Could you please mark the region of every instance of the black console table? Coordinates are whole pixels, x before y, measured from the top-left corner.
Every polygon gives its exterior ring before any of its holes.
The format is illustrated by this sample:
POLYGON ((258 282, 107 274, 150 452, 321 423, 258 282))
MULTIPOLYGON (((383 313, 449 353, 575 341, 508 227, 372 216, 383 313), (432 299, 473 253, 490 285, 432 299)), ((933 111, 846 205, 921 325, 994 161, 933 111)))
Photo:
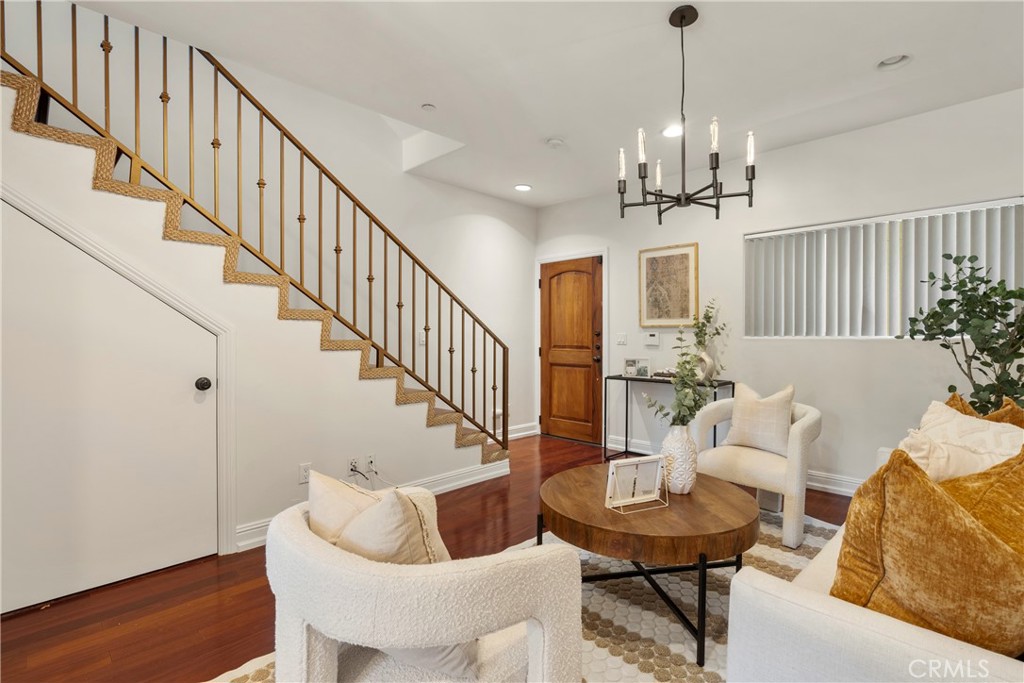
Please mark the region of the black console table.
MULTIPOLYGON (((605 461, 624 456, 641 454, 629 450, 630 432, 630 408, 629 404, 630 384, 634 382, 662 384, 672 384, 672 378, 666 377, 650 377, 620 375, 605 376, 604 387, 604 427, 602 447, 605 461), (609 381, 625 381, 625 423, 624 450, 613 454, 608 454, 608 393, 609 381)), ((710 387, 713 391, 713 399, 718 401, 720 388, 729 387, 729 398, 734 395, 734 382, 730 380, 717 380, 709 385, 700 385, 710 387)), ((713 445, 717 446, 717 425, 713 431, 713 445)))

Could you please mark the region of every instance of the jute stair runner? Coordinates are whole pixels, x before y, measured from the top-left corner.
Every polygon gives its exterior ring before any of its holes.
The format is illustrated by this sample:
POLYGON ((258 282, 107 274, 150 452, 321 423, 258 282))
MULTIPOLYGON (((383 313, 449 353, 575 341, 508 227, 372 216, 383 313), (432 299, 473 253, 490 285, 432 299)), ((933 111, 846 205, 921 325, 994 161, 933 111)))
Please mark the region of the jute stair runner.
POLYGON ((239 237, 181 229, 180 222, 184 199, 179 193, 120 181, 113 177, 118 145, 110 139, 54 127, 34 121, 41 90, 38 79, 3 71, 0 85, 14 89, 16 94, 11 127, 13 131, 53 141, 90 148, 96 154, 92 183, 92 189, 139 199, 165 203, 163 239, 224 247, 223 280, 228 283, 278 287, 278 318, 284 320, 321 321, 320 349, 324 351, 359 351, 361 355, 359 377, 364 380, 393 379, 395 383, 395 405, 427 403, 426 427, 452 424, 456 425, 455 442, 456 447, 481 445, 481 465, 508 459, 508 453, 498 444, 490 443, 486 433, 463 426, 464 416, 459 412, 436 408, 436 394, 430 391, 405 388, 407 373, 403 367, 377 367, 370 362, 372 343, 368 340, 344 340, 331 338, 333 313, 324 309, 297 309, 289 306, 290 279, 284 275, 261 274, 237 270, 241 243, 239 237))

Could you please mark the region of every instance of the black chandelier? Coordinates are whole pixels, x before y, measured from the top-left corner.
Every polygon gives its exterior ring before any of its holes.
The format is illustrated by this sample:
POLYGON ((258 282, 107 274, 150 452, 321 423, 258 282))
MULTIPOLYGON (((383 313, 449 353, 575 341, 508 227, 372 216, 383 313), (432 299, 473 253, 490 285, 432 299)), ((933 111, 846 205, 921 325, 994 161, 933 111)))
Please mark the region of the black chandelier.
POLYGON ((662 215, 675 207, 686 207, 694 204, 714 209, 716 221, 720 216, 720 199, 746 196, 750 208, 753 203, 753 182, 755 178, 754 155, 754 132, 747 132, 747 153, 745 175, 748 187, 746 192, 723 193, 722 184, 718 180, 719 159, 718 142, 718 118, 713 116, 710 128, 711 140, 709 167, 712 175, 710 183, 693 192, 686 192, 686 121, 684 109, 685 95, 685 64, 684 29, 698 19, 698 11, 692 5, 684 5, 674 9, 669 18, 669 24, 680 29, 680 39, 682 70, 681 82, 682 86, 680 117, 681 129, 681 192, 677 195, 662 192, 661 160, 657 160, 655 170, 655 190, 647 190, 648 167, 645 147, 646 141, 644 128, 638 129, 638 176, 641 183, 642 201, 626 203, 625 199, 626 187, 625 157, 623 148, 619 148, 618 165, 618 191, 620 199, 620 217, 625 218, 625 208, 653 205, 657 206, 658 224, 662 224, 662 215))

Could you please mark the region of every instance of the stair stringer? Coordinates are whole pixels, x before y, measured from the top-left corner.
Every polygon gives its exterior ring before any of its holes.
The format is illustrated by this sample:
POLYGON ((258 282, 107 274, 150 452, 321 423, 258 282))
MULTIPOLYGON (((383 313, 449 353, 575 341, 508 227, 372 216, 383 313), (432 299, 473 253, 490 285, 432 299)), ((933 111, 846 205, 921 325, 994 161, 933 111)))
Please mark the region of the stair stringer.
POLYGON ((359 377, 364 380, 379 379, 393 379, 395 383, 395 405, 407 405, 424 402, 428 408, 424 423, 426 428, 455 424, 454 444, 458 448, 481 445, 480 465, 499 462, 508 458, 508 452, 490 440, 482 431, 465 427, 463 415, 455 411, 456 419, 445 419, 438 416, 435 392, 406 388, 405 383, 407 375, 402 367, 376 367, 370 361, 372 343, 368 340, 345 340, 332 338, 331 331, 334 318, 331 312, 323 309, 306 309, 290 307, 289 298, 291 284, 288 276, 247 272, 238 269, 241 241, 235 236, 181 229, 181 211, 184 200, 179 193, 164 189, 152 188, 117 180, 113 175, 117 152, 117 145, 107 138, 61 129, 34 121, 42 88, 35 78, 4 71, 0 74, 0 85, 14 89, 16 93, 11 124, 12 131, 52 141, 89 148, 95 152, 92 180, 92 189, 126 197, 164 203, 162 238, 173 241, 221 247, 225 249, 223 264, 223 279, 225 283, 258 285, 278 288, 278 319, 285 320, 319 321, 321 325, 320 348, 324 351, 360 351, 359 377))

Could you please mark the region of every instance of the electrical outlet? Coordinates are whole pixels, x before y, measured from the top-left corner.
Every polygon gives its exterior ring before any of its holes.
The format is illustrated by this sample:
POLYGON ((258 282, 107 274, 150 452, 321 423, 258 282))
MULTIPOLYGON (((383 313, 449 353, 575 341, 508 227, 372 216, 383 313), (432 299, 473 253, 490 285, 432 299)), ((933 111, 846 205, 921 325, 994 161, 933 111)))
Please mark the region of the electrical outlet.
POLYGON ((366 457, 366 471, 368 475, 373 473, 375 469, 375 458, 373 454, 371 454, 366 457))
POLYGON ((420 330, 418 338, 418 342, 420 346, 425 346, 427 339, 426 335, 426 331, 420 330))
POLYGON ((299 484, 308 484, 309 482, 311 466, 311 463, 303 463, 299 465, 299 484))

